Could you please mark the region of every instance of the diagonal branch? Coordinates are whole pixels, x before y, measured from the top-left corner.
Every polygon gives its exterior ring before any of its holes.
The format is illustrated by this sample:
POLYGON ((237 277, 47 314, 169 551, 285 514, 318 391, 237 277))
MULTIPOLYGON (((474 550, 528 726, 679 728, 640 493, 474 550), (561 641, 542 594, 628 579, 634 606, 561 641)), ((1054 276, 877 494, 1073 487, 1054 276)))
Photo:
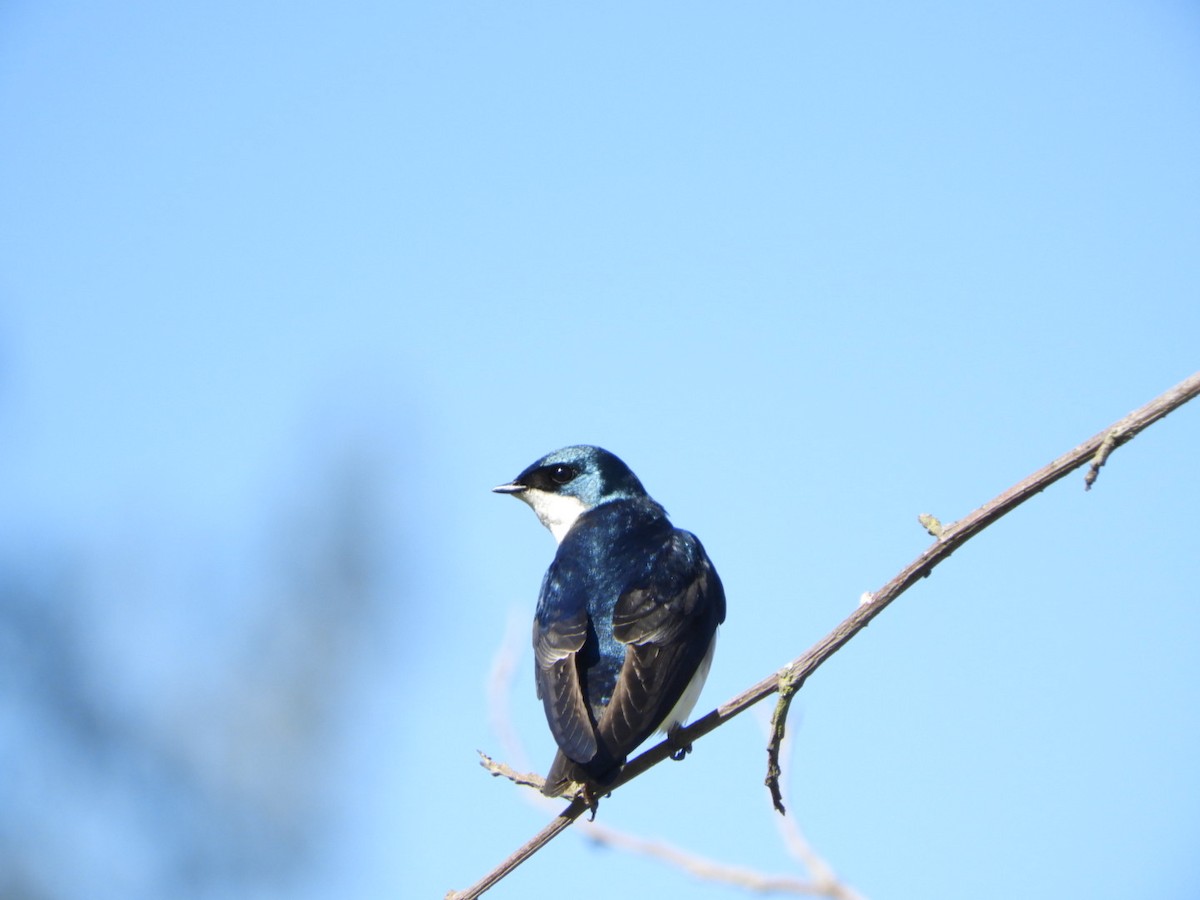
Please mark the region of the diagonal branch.
MULTIPOLYGON (((676 733, 674 744, 692 743, 783 687, 768 754, 778 760, 778 740, 782 740, 787 704, 815 670, 875 618, 883 609, 980 531, 1084 464, 1092 463, 1084 486, 1090 489, 1111 452, 1166 415, 1200 394, 1200 371, 1065 454, 958 521, 944 527, 931 517, 922 516, 922 522, 938 539, 877 592, 869 596, 849 617, 800 657, 676 733)), ((481 881, 465 891, 447 893, 447 900, 474 900, 545 845, 589 808, 587 801, 577 796, 556 818, 481 881)), ((670 756, 673 746, 665 740, 628 762, 609 790, 614 791, 670 756)), ((776 769, 769 770, 767 782, 778 809, 782 805, 776 769)))

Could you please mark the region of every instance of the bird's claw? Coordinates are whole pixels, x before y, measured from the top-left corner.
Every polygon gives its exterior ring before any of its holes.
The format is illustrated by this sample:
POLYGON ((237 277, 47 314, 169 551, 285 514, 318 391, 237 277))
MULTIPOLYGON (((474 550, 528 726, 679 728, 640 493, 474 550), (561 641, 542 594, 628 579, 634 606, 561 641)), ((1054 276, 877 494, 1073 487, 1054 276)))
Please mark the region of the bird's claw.
POLYGON ((585 784, 582 789, 579 795, 589 809, 589 817, 588 821, 594 821, 597 813, 601 795, 591 784, 585 784))
POLYGON ((667 735, 667 740, 668 744, 671 748, 670 757, 673 761, 681 761, 693 750, 691 742, 684 743, 679 740, 679 734, 681 730, 681 726, 677 723, 670 728, 667 735))

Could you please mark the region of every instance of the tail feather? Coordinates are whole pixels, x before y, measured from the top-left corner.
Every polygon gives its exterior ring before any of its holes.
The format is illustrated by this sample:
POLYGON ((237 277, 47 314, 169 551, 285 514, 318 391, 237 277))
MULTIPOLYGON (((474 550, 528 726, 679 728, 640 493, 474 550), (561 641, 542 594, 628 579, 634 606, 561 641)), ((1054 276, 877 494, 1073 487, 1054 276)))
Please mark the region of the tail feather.
POLYGON ((581 783, 601 788, 613 783, 624 762, 616 762, 611 760, 603 761, 598 757, 585 766, 576 762, 559 751, 556 754, 541 790, 542 794, 548 797, 557 797, 562 795, 572 783, 581 783))

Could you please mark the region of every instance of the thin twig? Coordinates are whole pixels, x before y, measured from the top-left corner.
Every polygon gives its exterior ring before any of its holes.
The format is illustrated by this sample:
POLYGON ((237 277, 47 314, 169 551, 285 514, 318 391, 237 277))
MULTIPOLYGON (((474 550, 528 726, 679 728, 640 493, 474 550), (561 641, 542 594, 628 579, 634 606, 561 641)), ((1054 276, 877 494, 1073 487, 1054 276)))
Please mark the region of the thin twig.
POLYGON ((510 700, 519 660, 521 641, 528 641, 529 629, 528 623, 520 618, 514 608, 509 614, 503 638, 493 658, 485 686, 490 726, 499 739, 509 762, 519 769, 529 768, 530 764, 522 743, 513 723, 510 700))
POLYGON ((768 746, 768 772, 766 783, 770 792, 774 808, 782 815, 786 812, 780 781, 782 771, 780 759, 786 728, 786 721, 792 700, 802 684, 797 672, 789 665, 778 674, 778 688, 780 697, 771 718, 768 746))
POLYGON ((544 785, 544 779, 535 773, 529 773, 519 772, 503 762, 496 761, 482 751, 477 751, 480 758, 481 765, 494 776, 506 778, 518 785, 532 787, 540 791, 544 785))
MULTIPOLYGON (((941 536, 864 604, 803 655, 677 733, 674 744, 694 742, 779 689, 781 676, 787 673, 789 684, 799 691, 807 677, 877 616, 883 609, 976 534, 1030 498, 1094 458, 1107 440, 1116 448, 1200 393, 1200 373, 1197 373, 1057 459, 959 521, 943 527, 941 536)), ((590 807, 577 797, 546 827, 477 884, 462 892, 447 894, 448 900, 474 900, 559 834, 590 807)), ((665 740, 627 763, 609 790, 614 790, 666 759, 673 749, 665 740)), ((1105 460, 1095 463, 1096 471, 1105 460)))
POLYGON ((838 896, 813 881, 791 877, 766 875, 747 868, 722 864, 688 852, 663 841, 642 839, 589 822, 589 837, 616 848, 664 860, 700 879, 722 883, 761 893, 787 893, 797 895, 834 897, 838 896))

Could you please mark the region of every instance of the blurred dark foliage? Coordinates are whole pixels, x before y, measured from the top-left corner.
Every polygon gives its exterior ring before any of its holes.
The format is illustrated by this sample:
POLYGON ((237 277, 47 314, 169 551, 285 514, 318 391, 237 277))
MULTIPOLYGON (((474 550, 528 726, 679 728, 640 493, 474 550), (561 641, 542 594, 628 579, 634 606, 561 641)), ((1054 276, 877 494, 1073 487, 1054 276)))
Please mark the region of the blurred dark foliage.
MULTIPOLYGON (((397 606, 399 534, 386 484, 390 467, 375 454, 352 450, 319 464, 305 491, 264 516, 262 545, 234 555, 239 561, 214 582, 235 595, 206 598, 204 579, 187 591, 162 590, 157 577, 127 579, 121 592, 97 574, 93 549, 42 548, 30 558, 0 558, 0 898, 283 896, 306 877, 323 841, 331 753, 348 693, 355 689, 364 661, 379 656, 378 635, 397 606), (150 596, 127 596, 129 583, 150 596)), ((204 550, 186 547, 169 554, 168 566, 183 565, 204 550)))

